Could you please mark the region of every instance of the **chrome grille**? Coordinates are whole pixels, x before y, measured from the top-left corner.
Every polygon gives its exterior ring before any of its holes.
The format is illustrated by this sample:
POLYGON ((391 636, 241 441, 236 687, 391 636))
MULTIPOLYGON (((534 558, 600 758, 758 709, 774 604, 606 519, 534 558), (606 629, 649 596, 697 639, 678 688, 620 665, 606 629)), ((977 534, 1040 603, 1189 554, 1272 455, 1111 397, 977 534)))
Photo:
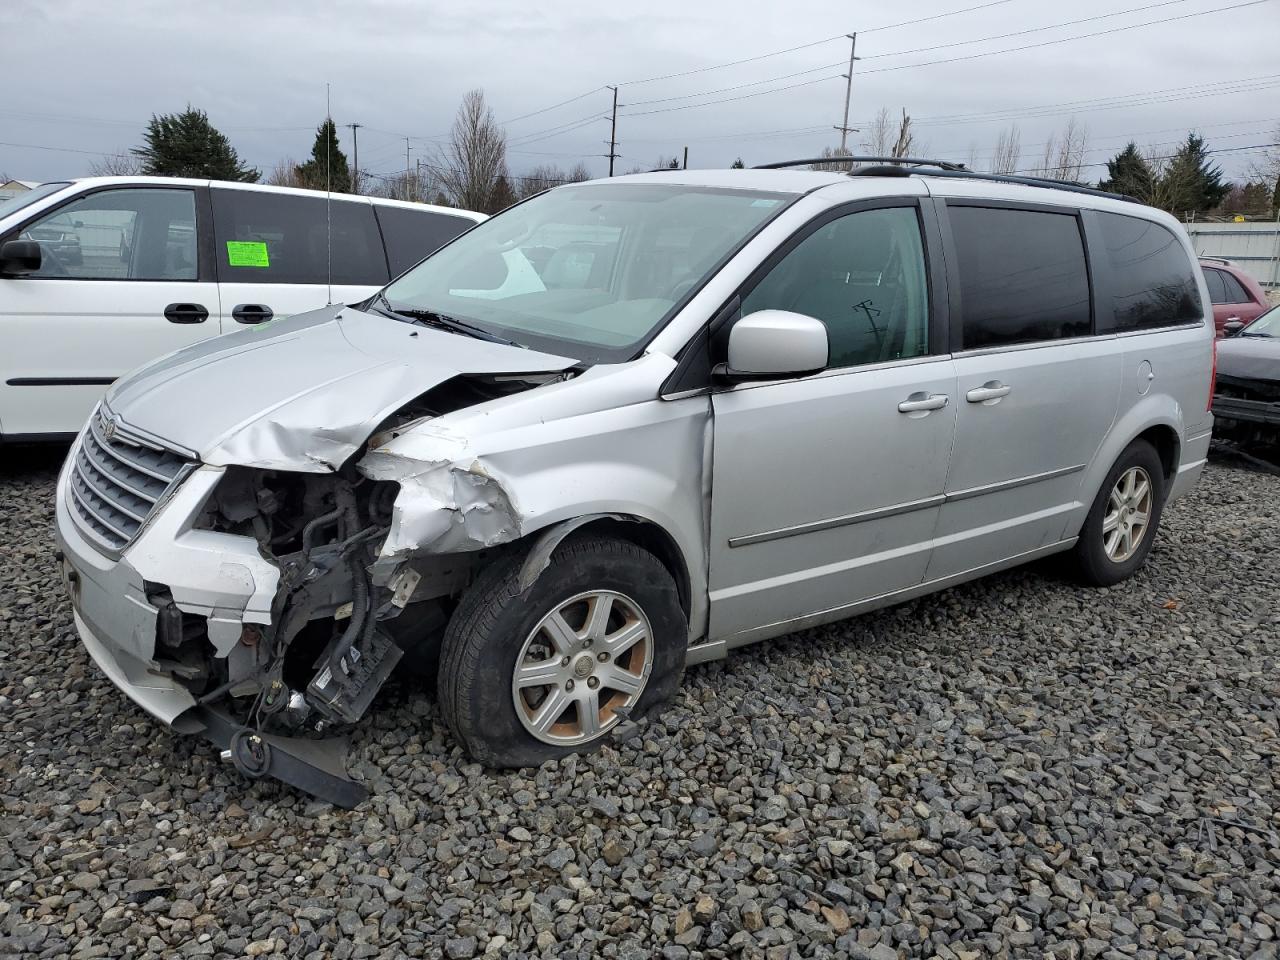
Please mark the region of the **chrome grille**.
POLYGON ((110 552, 119 553, 132 541, 164 495, 194 467, 194 462, 185 456, 129 434, 126 428, 107 414, 99 412, 94 414, 79 446, 75 451, 69 485, 72 513, 79 527, 96 543, 110 552))

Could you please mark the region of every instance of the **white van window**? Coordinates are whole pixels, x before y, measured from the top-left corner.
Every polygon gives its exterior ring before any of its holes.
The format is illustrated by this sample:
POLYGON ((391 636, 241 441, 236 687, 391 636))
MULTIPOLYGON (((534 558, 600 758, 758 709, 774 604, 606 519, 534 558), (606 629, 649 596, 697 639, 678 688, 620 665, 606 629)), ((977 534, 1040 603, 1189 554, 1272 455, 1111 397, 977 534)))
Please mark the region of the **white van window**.
POLYGON ((961 290, 962 350, 1089 335, 1092 327, 1090 289, 1082 238, 1076 215, 1005 208, 947 205, 957 255, 961 290))
POLYGON ((1170 230, 1149 220, 1117 214, 1098 212, 1097 216, 1111 269, 1114 319, 1100 317, 1099 332, 1157 327, 1200 320, 1202 312, 1193 265, 1182 245, 1170 230))
POLYGON ((193 191, 182 189, 117 189, 96 192, 82 197, 23 227, 18 237, 39 243, 42 257, 40 270, 28 276, 43 278, 114 280, 197 280, 197 242, 195 205, 193 191))
POLYGON ((322 284, 328 282, 331 262, 333 284, 384 285, 389 277, 385 252, 370 203, 333 200, 327 212, 325 199, 255 190, 215 188, 211 189, 215 228, 216 261, 219 281, 245 283, 322 284))
POLYGON ((830 346, 829 367, 843 367, 918 356, 928 353, 928 292, 923 247, 917 213, 914 206, 863 211, 844 216, 818 228, 785 256, 743 300, 742 315, 766 309, 786 310, 814 317, 826 323, 830 346))
POLYGON ((449 215, 426 209, 418 210, 374 203, 373 208, 382 232, 392 278, 398 276, 454 238, 474 225, 474 221, 464 217, 449 215))

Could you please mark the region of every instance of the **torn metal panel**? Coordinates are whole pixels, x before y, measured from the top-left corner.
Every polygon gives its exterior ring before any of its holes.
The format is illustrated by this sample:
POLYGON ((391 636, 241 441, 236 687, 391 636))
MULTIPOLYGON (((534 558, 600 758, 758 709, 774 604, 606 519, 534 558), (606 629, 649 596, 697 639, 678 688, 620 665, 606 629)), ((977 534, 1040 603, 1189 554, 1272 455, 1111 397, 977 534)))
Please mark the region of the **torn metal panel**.
POLYGON ((113 385, 107 401, 114 410, 125 411, 130 425, 198 452, 203 463, 322 473, 336 470, 362 446, 376 427, 401 406, 441 383, 463 374, 557 372, 576 365, 575 360, 456 335, 349 308, 328 307, 197 344, 149 364, 113 385), (189 401, 193 396, 217 397, 193 417, 189 401))

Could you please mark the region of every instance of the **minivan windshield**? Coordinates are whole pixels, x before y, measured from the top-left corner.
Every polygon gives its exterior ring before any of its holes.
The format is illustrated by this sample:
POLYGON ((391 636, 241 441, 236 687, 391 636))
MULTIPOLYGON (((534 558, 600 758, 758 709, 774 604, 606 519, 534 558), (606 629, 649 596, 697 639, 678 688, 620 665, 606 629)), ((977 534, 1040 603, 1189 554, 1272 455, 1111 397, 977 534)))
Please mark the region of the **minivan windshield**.
POLYGON ((35 202, 69 186, 68 182, 52 182, 40 185, 0 202, 0 221, 12 214, 35 202))
POLYGON ((589 362, 617 362, 630 358, 673 314, 678 305, 763 224, 786 206, 791 194, 670 184, 621 182, 568 186, 550 190, 475 227, 389 285, 379 302, 400 313, 456 320, 508 342, 589 362))
POLYGON ((1255 337, 1263 337, 1280 338, 1280 306, 1276 306, 1262 314, 1240 331, 1240 336, 1255 337))

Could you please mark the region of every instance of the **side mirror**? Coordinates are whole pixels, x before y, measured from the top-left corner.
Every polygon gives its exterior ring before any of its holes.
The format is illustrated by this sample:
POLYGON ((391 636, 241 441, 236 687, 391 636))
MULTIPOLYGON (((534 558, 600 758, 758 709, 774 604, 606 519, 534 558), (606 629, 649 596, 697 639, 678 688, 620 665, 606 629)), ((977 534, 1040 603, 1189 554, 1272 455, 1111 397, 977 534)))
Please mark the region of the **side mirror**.
POLYGON ((42 255, 39 243, 31 240, 9 240, 0 245, 0 276, 17 277, 38 271, 41 267, 42 255))
POLYGON ((1234 336, 1247 325, 1243 321, 1236 319, 1227 321, 1223 326, 1224 336, 1234 336))
POLYGON ((780 310, 763 310, 743 316, 731 327, 728 344, 728 363, 721 373, 732 378, 769 378, 816 373, 826 368, 829 355, 828 331, 823 322, 811 316, 780 310))

